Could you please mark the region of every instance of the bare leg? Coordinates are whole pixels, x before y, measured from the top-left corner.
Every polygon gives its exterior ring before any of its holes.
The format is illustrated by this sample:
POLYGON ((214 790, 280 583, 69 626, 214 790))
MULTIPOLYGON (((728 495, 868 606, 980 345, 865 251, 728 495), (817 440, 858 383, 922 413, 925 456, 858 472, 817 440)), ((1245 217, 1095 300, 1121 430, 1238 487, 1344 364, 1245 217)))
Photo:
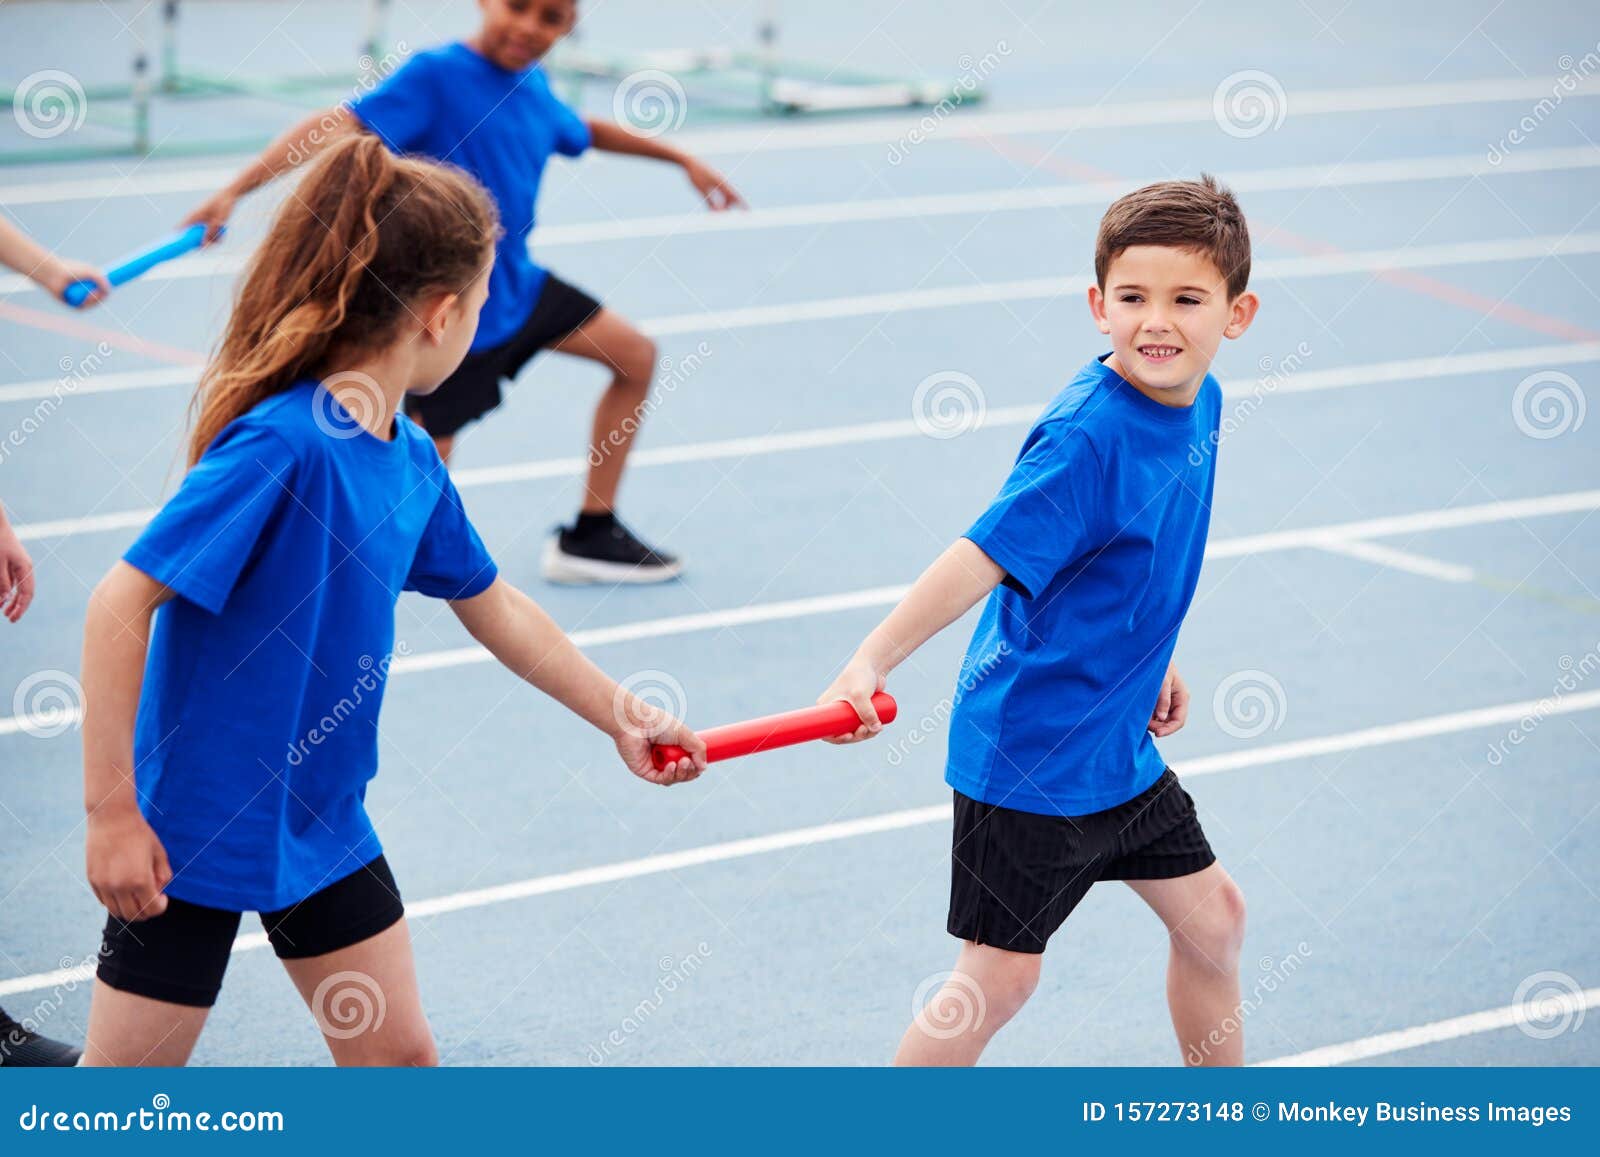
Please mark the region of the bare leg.
POLYGON ((439 1057, 421 1005, 407 923, 403 919, 385 931, 349 947, 321 956, 283 961, 286 970, 307 1003, 337 1066, 434 1066, 439 1057))
POLYGON ((613 509, 633 437, 645 415, 645 407, 655 370, 656 344, 625 318, 609 309, 601 309, 581 327, 550 347, 558 351, 602 364, 612 371, 612 381, 595 408, 588 459, 590 464, 581 511, 598 515, 613 509))
POLYGON ((1245 930, 1245 908, 1242 893, 1219 863, 1177 879, 1128 881, 1129 886, 1154 910, 1169 930, 1170 946, 1167 987, 1171 1015, 1185 1064, 1215 1066, 1243 1064, 1243 1039, 1240 1011, 1239 957, 1245 930))
POLYGON ((993 1036, 1018 1012, 1037 986, 1042 957, 1035 954, 1019 953, 968 942, 963 944, 954 972, 906 1030, 893 1062, 898 1066, 973 1066, 993 1036))
POLYGON ((81 1062, 84 1067, 185 1066, 211 1010, 156 1000, 111 988, 97 978, 94 982, 89 1022, 81 1062))

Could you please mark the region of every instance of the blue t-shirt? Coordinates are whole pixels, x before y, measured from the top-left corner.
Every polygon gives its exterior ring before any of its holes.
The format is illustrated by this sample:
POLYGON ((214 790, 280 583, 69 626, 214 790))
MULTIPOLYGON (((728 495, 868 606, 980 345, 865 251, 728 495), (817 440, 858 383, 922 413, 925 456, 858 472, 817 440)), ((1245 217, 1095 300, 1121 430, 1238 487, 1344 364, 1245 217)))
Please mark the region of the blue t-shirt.
POLYGON ((591 133, 586 123, 552 92, 545 71, 536 65, 520 72, 507 71, 460 42, 416 54, 380 86, 351 102, 353 113, 393 151, 449 162, 473 174, 489 191, 497 203, 504 232, 498 243, 489 292, 472 349, 480 350, 505 343, 530 318, 547 274, 529 255, 528 238, 534 226, 536 200, 545 164, 554 153, 576 157, 591 145, 591 133))
POLYGON ((382 851, 364 807, 365 787, 377 770, 377 716, 394 647, 394 611, 402 589, 453 600, 485 591, 497 574, 428 436, 408 418, 396 418, 392 442, 362 430, 315 382, 304 382, 261 403, 226 427, 123 558, 177 594, 157 611, 135 727, 136 783, 142 810, 167 850, 174 876, 167 894, 193 903, 236 911, 271 911, 292 905, 375 858, 382 851))
POLYGON ((987 601, 964 661, 951 720, 946 782, 971 799, 1046 815, 1083 815, 1125 803, 1155 782, 1166 766, 1147 730, 1201 568, 1210 514, 1221 390, 1209 374, 1191 407, 1174 408, 1152 401, 1099 360, 1088 364, 1047 408, 1030 432, 1000 494, 965 535, 1008 573, 987 601))

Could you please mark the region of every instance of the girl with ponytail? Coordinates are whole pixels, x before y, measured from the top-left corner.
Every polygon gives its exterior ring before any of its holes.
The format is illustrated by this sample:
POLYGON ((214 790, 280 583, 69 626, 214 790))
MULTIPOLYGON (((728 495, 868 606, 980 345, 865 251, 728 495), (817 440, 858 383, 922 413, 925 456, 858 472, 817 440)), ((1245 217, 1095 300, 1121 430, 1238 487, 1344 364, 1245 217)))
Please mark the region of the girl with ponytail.
POLYGON ((243 911, 255 911, 339 1064, 433 1064, 438 1056, 421 1007, 399 892, 363 803, 377 764, 376 719, 394 653, 394 606, 403 589, 446 600, 472 635, 513 672, 607 733, 631 772, 659 785, 692 780, 704 767, 704 745, 683 724, 626 693, 583 656, 538 606, 499 576, 429 438, 399 411, 406 393, 427 394, 454 371, 471 344, 485 298, 498 228, 492 200, 468 175, 441 165, 393 157, 373 136, 346 139, 323 155, 279 212, 246 274, 219 350, 198 384, 186 480, 91 596, 82 663, 88 883, 108 912, 82 1064, 171 1065, 186 1062, 217 995, 243 911), (649 756, 653 740, 684 745, 691 757, 657 773, 649 756), (351 1025, 351 1007, 373 1011, 351 1025))

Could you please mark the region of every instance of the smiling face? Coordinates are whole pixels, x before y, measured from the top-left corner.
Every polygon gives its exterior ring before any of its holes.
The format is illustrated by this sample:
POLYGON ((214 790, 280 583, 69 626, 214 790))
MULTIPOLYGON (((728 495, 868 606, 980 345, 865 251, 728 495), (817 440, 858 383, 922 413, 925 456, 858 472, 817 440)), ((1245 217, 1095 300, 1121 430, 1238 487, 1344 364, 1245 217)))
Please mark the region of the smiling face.
POLYGON ((1089 288, 1089 305, 1101 332, 1111 337, 1113 353, 1108 365, 1142 393, 1167 406, 1187 406, 1195 399, 1223 337, 1237 338, 1248 328, 1259 304, 1255 294, 1246 292, 1230 300, 1224 275, 1207 255, 1198 251, 1161 245, 1133 245, 1115 256, 1107 269, 1104 285, 1089 288))
POLYGON ((576 18, 577 0, 479 0, 484 22, 472 44, 485 57, 509 71, 521 71, 542 59, 561 38, 571 31, 576 18))

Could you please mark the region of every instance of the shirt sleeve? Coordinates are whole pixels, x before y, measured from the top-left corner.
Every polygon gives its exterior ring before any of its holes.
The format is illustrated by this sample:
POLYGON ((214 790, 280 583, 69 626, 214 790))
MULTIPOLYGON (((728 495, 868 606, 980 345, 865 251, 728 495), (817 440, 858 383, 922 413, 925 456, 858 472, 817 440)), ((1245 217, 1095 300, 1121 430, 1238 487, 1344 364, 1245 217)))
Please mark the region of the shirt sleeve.
POLYGON ((431 477, 441 493, 420 541, 403 589, 420 592, 429 597, 452 600, 471 598, 487 589, 498 576, 497 567, 467 516, 458 493, 442 463, 431 477))
POLYGON ((571 157, 579 156, 592 146, 592 133, 587 122, 549 88, 548 78, 542 78, 546 106, 555 128, 554 152, 571 157))
POLYGON ((437 114, 435 86, 432 79, 433 69, 428 56, 416 56, 409 60, 376 88, 351 101, 349 108, 367 128, 378 136, 392 152, 402 153, 419 151, 437 114))
POLYGON ((1060 571, 1096 544, 1104 481, 1101 463, 1087 436, 1078 428, 1052 422, 1033 430, 998 496, 965 535, 1006 572, 1005 584, 1029 599, 1039 595, 1060 571))
POLYGON ((271 430, 241 418, 225 428, 185 478, 177 493, 166 503, 123 557, 125 561, 182 597, 213 614, 220 613, 276 516, 290 500, 295 478, 295 456, 290 446, 271 430))

